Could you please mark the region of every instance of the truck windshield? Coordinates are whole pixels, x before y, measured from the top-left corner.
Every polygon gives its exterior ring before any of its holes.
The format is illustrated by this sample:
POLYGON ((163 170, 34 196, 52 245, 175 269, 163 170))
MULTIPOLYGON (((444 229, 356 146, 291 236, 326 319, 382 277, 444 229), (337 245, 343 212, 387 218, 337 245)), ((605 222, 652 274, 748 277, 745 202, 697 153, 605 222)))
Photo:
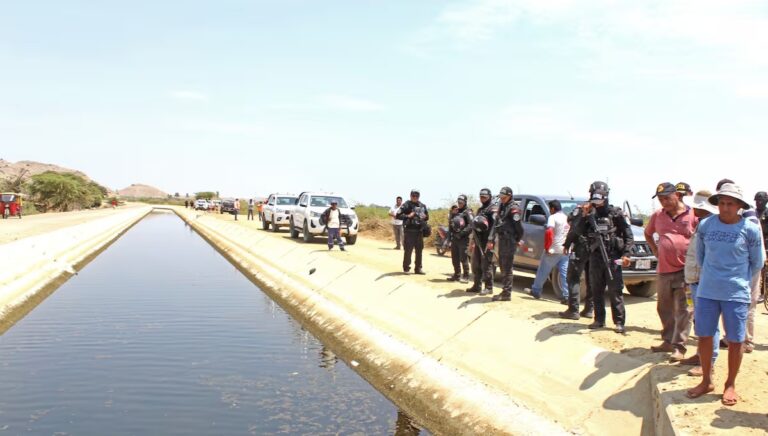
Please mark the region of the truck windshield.
POLYGON ((291 205, 295 204, 296 197, 278 197, 277 200, 277 205, 291 205))
POLYGON ((346 208, 348 207, 346 203, 343 198, 335 196, 314 196, 311 200, 311 206, 316 207, 326 207, 330 206, 332 200, 337 201, 339 208, 346 208))
POLYGON ((580 204, 580 202, 572 200, 560 200, 560 201, 562 208, 562 212, 566 214, 566 215, 570 215, 573 210, 580 204))

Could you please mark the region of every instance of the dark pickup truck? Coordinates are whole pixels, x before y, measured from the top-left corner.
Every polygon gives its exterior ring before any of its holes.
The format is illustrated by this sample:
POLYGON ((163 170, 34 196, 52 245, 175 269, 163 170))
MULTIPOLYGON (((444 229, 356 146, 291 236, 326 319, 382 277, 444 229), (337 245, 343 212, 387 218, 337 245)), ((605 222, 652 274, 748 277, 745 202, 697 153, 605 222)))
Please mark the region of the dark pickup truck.
MULTIPOLYGON (((587 198, 572 198, 568 196, 544 195, 515 195, 514 199, 523 211, 524 245, 518 249, 514 263, 515 268, 527 270, 535 272, 538 266, 544 250, 544 240, 545 226, 550 214, 548 204, 552 200, 559 200, 566 215, 570 214, 578 205, 586 202, 587 198)), ((632 264, 628 267, 623 269, 623 279, 628 292, 633 296, 651 297, 657 292, 655 287, 657 259, 652 253, 649 246, 646 242, 643 229, 639 222, 633 222, 632 229, 635 243, 631 254, 632 264)), ((549 277, 555 293, 559 299, 561 293, 560 277, 555 269, 549 277)))

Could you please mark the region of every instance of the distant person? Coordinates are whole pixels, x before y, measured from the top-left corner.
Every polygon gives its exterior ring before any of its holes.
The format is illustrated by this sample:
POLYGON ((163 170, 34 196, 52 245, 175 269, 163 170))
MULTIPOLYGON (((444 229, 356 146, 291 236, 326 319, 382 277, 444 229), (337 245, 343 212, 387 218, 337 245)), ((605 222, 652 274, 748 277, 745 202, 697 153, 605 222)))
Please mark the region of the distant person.
POLYGON ((114 210, 117 206, 117 200, 115 199, 114 198, 111 202, 112 207, 114 210))
POLYGON ((189 208, 189 201, 187 200, 185 200, 185 208, 189 208))
MULTIPOLYGON (((530 289, 525 289, 535 298, 540 298, 544 285, 552 270, 556 267, 560 278, 562 293, 560 300, 561 304, 568 305, 569 293, 567 275, 569 258, 564 252, 564 247, 569 228, 568 218, 562 211, 561 203, 557 200, 553 200, 548 203, 550 214, 546 224, 544 248, 533 285, 530 289)), ((573 319, 579 319, 578 307, 568 316, 573 319)))
POLYGON ((762 268, 765 258, 760 227, 739 214, 740 209, 749 209, 750 205, 744 201, 741 188, 731 183, 724 183, 716 194, 709 198, 710 203, 718 206, 719 214, 703 221, 697 231, 697 261, 701 272, 695 305, 695 330, 699 340, 699 352, 703 375, 702 383, 687 391, 688 398, 697 398, 714 390, 712 379, 713 339, 721 314, 724 320, 726 337, 728 342, 728 375, 721 400, 723 405, 732 406, 738 402, 735 382, 742 361, 748 313, 751 300, 750 282, 754 273, 762 268))
POLYGON ((401 219, 397 219, 397 215, 402 204, 402 197, 397 195, 396 200, 396 204, 389 210, 389 214, 392 218, 391 225, 392 223, 394 237, 396 244, 395 250, 400 250, 402 242, 404 237, 403 230, 403 222, 401 219))
POLYGON ((471 264, 473 275, 473 285, 465 291, 472 293, 478 293, 481 295, 488 295, 493 293, 493 275, 494 271, 493 258, 493 251, 487 249, 491 227, 493 226, 494 208, 490 189, 486 188, 482 188, 479 193, 479 197, 481 204, 475 214, 472 224, 472 231, 471 236, 474 242, 471 254, 471 264))
POLYGON ((263 202, 259 201, 258 204, 258 211, 259 221, 261 222, 263 218, 263 202))
POLYGON ((255 203, 253 198, 248 199, 248 211, 247 220, 254 220, 254 207, 255 203))
MULTIPOLYGON (((690 241, 686 254, 684 273, 685 282, 689 290, 691 299, 694 303, 694 307, 690 307, 689 311, 693 312, 695 304, 700 275, 700 268, 696 260, 697 252, 697 240, 695 232, 690 241)), ((711 192, 707 190, 700 190, 695 195, 693 199, 693 212, 700 222, 717 212, 716 208, 708 202, 711 192)), ((681 365, 691 365, 695 366, 687 373, 692 376, 702 376, 702 369, 700 365, 700 357, 697 350, 696 354, 680 361, 681 365)), ((714 334, 712 359, 713 363, 716 359, 719 351, 719 329, 717 329, 714 334)), ((691 320, 694 321, 693 313, 691 313, 691 320)))
POLYGON ((691 188, 689 184, 685 182, 679 182, 675 185, 676 191, 676 192, 680 194, 682 198, 683 197, 688 196, 693 196, 693 193, 691 188))
POLYGON ((461 283, 469 283, 469 266, 468 253, 469 237, 471 230, 471 224, 473 217, 471 209, 467 205, 467 196, 462 194, 458 196, 456 206, 458 207, 449 216, 449 237, 451 241, 451 257, 454 272, 452 276, 447 279, 450 281, 461 281, 461 283))
POLYGON ((341 216, 340 211, 338 208, 338 201, 334 199, 331 203, 330 207, 323 212, 323 220, 326 224, 328 239, 328 249, 332 250, 334 243, 338 243, 340 250, 345 251, 344 243, 340 236, 341 222, 341 216))
POLYGON ((234 211, 234 216, 236 222, 238 219, 238 217, 241 207, 240 201, 237 197, 234 201, 233 205, 234 211))
POLYGON ((589 204, 583 204, 576 207, 568 217, 569 225, 569 230, 564 243, 563 251, 568 257, 567 283, 569 293, 568 310, 558 313, 561 318, 576 320, 582 318, 592 318, 594 314, 594 302, 589 283, 589 263, 590 249, 587 236, 589 230, 586 211, 589 204), (584 308, 579 312, 580 303, 581 279, 583 273, 586 284, 584 304, 584 308))
POLYGON ((661 208, 652 214, 645 229, 645 238, 653 253, 658 259, 656 288, 657 286, 657 311, 662 327, 661 334, 662 344, 650 347, 653 352, 671 352, 670 361, 681 361, 686 353, 686 344, 691 328, 691 318, 687 302, 684 273, 686 252, 698 222, 693 210, 682 201, 684 195, 679 186, 664 182, 658 185, 652 198, 658 198, 661 208), (658 246, 655 241, 654 234, 658 234, 658 246))
MULTIPOLYGON (((758 302, 762 302, 761 297, 761 290, 762 268, 758 271, 754 271, 750 284, 751 292, 751 301, 748 314, 746 336, 744 347, 744 353, 751 353, 754 349, 755 313, 758 302)), ((764 192, 758 192, 755 197, 756 205, 756 210, 744 210, 742 216, 756 224, 761 230, 761 240, 763 244, 763 251, 765 251, 766 244, 765 243, 766 232, 765 223, 766 207, 765 202, 768 201, 768 195, 764 192)))
POLYGON ((423 238, 423 233, 429 219, 429 215, 426 205, 420 202, 420 191, 414 188, 410 193, 410 200, 403 203, 396 218, 403 221, 404 233, 404 244, 403 271, 407 273, 410 271, 411 259, 414 249, 415 251, 415 274, 424 274, 422 260, 422 254, 424 245, 423 238))

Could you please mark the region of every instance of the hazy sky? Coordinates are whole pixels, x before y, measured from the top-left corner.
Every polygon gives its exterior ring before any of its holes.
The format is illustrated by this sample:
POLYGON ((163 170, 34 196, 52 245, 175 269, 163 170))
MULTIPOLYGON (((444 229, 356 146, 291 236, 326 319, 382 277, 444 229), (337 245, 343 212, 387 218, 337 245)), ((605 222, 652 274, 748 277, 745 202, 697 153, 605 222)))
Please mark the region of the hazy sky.
POLYGON ((616 205, 626 199, 648 210, 656 183, 687 181, 695 188, 713 189, 718 178, 729 177, 742 184, 750 199, 756 190, 768 190, 766 175, 768 122, 768 3, 761 1, 472 0, 468 1, 404 0, 145 1, 17 0, 0 5, 0 159, 48 162, 79 169, 112 189, 145 182, 173 194, 215 189, 232 196, 315 189, 333 190, 359 202, 390 203, 393 197, 418 186, 427 205, 439 206, 460 192, 475 194, 482 186, 497 191, 503 184, 527 193, 585 193, 591 180, 608 179, 616 205))

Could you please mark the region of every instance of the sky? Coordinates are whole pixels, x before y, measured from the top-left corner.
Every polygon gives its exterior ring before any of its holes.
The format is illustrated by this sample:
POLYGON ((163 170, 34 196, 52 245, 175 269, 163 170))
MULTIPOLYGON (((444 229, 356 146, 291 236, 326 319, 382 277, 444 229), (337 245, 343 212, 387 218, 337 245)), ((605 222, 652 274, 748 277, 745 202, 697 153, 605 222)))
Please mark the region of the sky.
POLYGON ((757 190, 768 190, 766 172, 768 129, 768 3, 761 1, 662 0, 658 1, 566 0, 361 0, 335 1, 177 0, 151 1, 24 0, 0 4, 0 158, 11 161, 34 160, 78 169, 111 189, 144 182, 170 193, 215 190, 226 196, 264 196, 272 192, 335 191, 355 202, 385 204, 417 187, 428 207, 444 206, 459 194, 510 186, 516 193, 584 195, 594 179, 610 183, 612 204, 630 203, 645 211, 658 206, 651 198, 658 183, 686 181, 695 189, 712 189, 723 176, 736 180, 750 200, 757 190))

